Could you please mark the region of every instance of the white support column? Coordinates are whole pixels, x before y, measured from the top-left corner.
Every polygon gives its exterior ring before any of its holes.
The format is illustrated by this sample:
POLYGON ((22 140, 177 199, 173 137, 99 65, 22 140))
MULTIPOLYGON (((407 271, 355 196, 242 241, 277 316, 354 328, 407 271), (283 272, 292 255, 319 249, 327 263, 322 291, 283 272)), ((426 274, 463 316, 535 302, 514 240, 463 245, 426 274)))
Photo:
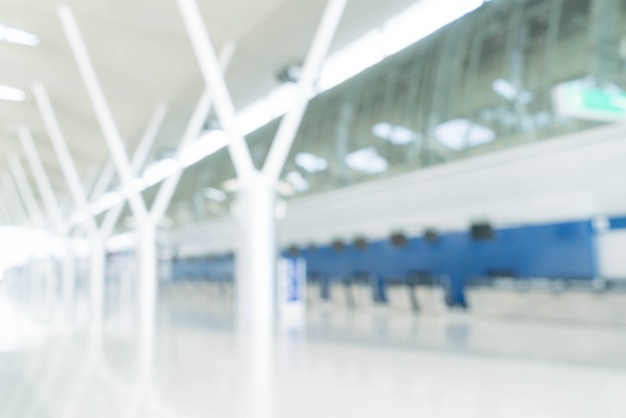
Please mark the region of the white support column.
POLYGON ((211 92, 214 100, 216 112, 223 129, 233 136, 229 149, 238 177, 242 179, 254 173, 256 170, 246 142, 237 126, 235 109, 226 84, 211 40, 202 20, 202 15, 195 0, 178 0, 180 10, 190 38, 203 76, 207 87, 211 92))
POLYGON ((128 198, 134 216, 140 221, 147 215, 146 207, 139 191, 133 189, 132 185, 134 177, 129 159, 123 141, 106 100, 104 93, 97 76, 74 15, 70 8, 64 4, 58 7, 58 13, 67 38, 73 53, 94 108, 121 182, 123 190, 127 190, 129 194, 128 198))
POLYGON ((348 0, 330 0, 327 5, 305 62, 298 82, 295 101, 292 108, 283 118, 273 142, 264 167, 264 173, 274 181, 278 181, 310 100, 314 92, 314 87, 317 80, 323 63, 326 57, 346 6, 348 0))
POLYGON ((14 180, 17 186, 19 193, 22 198, 32 223, 34 227, 38 227, 42 228, 44 225, 43 217, 31 187, 29 183, 21 161, 16 155, 13 155, 8 158, 8 164, 14 180))
POLYGON ((57 232, 62 228, 63 220, 61 210, 38 152, 31 134, 27 128, 22 126, 18 128, 18 134, 22 147, 24 151, 38 188, 49 216, 57 232))
MULTIPOLYGON (((188 123, 182 139, 178 146, 176 154, 177 160, 184 148, 197 139, 208 116, 211 109, 212 103, 211 93, 208 88, 205 88, 196 106, 188 123)), ((183 169, 181 166, 178 171, 166 179, 159 190, 150 211, 153 219, 158 224, 162 220, 166 213, 178 185, 183 174, 183 169)), ((229 65, 235 50, 234 44, 227 44, 223 48, 220 54, 220 66, 224 72, 229 65)))
POLYGON ((229 148, 239 180, 241 189, 237 203, 240 230, 238 235, 236 268, 238 329, 242 332, 244 345, 249 350, 251 393, 249 416, 268 417, 272 415, 270 402, 273 333, 275 309, 274 301, 277 250, 275 231, 275 186, 300 124, 324 58, 327 53, 346 5, 346 0, 330 0, 324 14, 307 58, 292 111, 287 114, 283 120, 267 161, 264 172, 258 172, 252 163, 248 149, 236 123, 235 110, 222 73, 219 68, 211 40, 202 20, 201 13, 195 0, 177 0, 204 79, 214 96, 216 112, 223 128, 233 137, 233 142, 229 148))
POLYGON ((157 259, 156 224, 150 219, 142 223, 139 231, 139 245, 138 249, 140 265, 139 304, 140 337, 138 354, 140 361, 138 371, 141 377, 146 383, 152 380, 152 373, 154 365, 154 358, 156 327, 156 322, 158 291, 157 259))
MULTIPOLYGON (((156 109, 151 119, 148 124, 146 129, 134 154, 131 163, 131 168, 134 175, 138 175, 140 171, 145 164, 167 113, 168 108, 166 104, 160 104, 156 109)), ((101 225, 102 236, 106 239, 110 235, 117 224, 124 208, 125 203, 125 199, 120 203, 107 212, 101 225)))
POLYGON ((82 184, 80 176, 72 158, 46 90, 43 85, 38 83, 33 86, 33 93, 59 161, 76 207, 87 216, 87 227, 91 248, 91 318, 94 334, 99 335, 101 331, 102 311, 104 292, 105 268, 105 250, 103 241, 98 232, 96 221, 90 211, 86 192, 82 184))
POLYGON ((274 184, 267 181, 267 177, 258 173, 244 180, 243 187, 237 198, 239 224, 236 261, 237 317, 237 325, 240 335, 240 339, 247 364, 245 380, 249 385, 246 389, 246 417, 270 418, 273 414, 273 408, 271 403, 273 383, 272 378, 274 339, 276 255, 277 251, 275 229, 275 191, 274 184))
POLYGON ((72 237, 71 230, 67 230, 65 235, 64 246, 65 252, 62 263, 62 276, 61 297, 64 310, 64 314, 65 320, 69 322, 74 320, 75 315, 76 297, 76 261, 74 243, 72 237))

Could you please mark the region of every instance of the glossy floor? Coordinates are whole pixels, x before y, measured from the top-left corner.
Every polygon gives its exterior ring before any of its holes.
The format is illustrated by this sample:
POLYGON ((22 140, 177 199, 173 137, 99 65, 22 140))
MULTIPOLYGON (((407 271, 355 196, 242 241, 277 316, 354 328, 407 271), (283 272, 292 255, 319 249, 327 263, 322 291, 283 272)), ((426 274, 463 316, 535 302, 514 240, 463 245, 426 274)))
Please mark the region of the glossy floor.
POLYGON ((139 367, 137 331, 127 316, 109 316, 101 342, 60 323, 43 325, 5 298, 0 300, 0 418, 146 417, 393 417, 614 418, 626 416, 626 328, 481 318, 454 312, 436 316, 421 316, 375 309, 352 312, 335 308, 317 308, 307 316, 306 327, 294 323, 279 325, 272 351, 260 364, 252 364, 234 335, 229 307, 199 296, 163 300, 160 304, 153 373, 139 367))

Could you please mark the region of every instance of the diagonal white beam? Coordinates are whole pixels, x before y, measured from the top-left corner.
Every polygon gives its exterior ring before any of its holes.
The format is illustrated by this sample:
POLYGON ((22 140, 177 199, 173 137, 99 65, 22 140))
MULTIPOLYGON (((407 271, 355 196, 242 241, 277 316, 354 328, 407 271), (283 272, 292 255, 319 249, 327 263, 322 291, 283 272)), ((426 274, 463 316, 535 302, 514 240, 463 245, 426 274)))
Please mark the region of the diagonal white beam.
POLYGON ((314 87, 319 75, 322 65, 327 54, 340 22, 348 0, 329 0, 315 35, 297 84, 296 95, 292 108, 283 118, 271 147, 263 171, 271 181, 277 181, 282 171, 310 100, 314 92, 314 87))
POLYGON ((18 128, 18 134, 22 147, 24 151, 38 188, 49 216, 55 228, 60 232, 63 224, 63 219, 61 209, 46 172, 36 147, 31 133, 28 128, 22 126, 18 128))
POLYGON ((18 193, 15 184, 11 179, 10 176, 5 176, 3 179, 3 185, 5 193, 7 199, 6 201, 9 208, 13 213, 16 224, 20 224, 29 220, 29 219, 24 203, 18 193))
MULTIPOLYGON (((208 88, 205 88, 196 106, 188 123, 176 153, 177 161, 180 161, 180 156, 185 147, 197 139, 211 110, 212 102, 211 94, 208 88)), ((152 217, 155 222, 159 222, 165 215, 183 174, 183 169, 181 166, 175 173, 168 177, 160 187, 154 202, 150 211, 152 217)), ((232 58, 235 48, 233 44, 227 44, 223 48, 220 54, 220 68, 225 72, 232 58)))
MULTIPOLYGON (((134 176, 138 175, 140 171, 144 166, 149 156, 159 131, 165 119, 168 107, 166 104, 160 104, 155 111, 147 127, 133 156, 131 163, 134 176)), ((125 206, 125 200, 124 200, 107 212, 101 225, 101 231, 103 236, 108 238, 117 224, 125 206)))
POLYGON ((91 233, 97 233, 97 225, 93 216, 90 210, 86 191, 83 185, 78 171, 70 153, 45 87, 39 83, 33 84, 33 93, 55 151, 75 205, 79 211, 83 212, 87 218, 88 227, 91 233))
POLYGON ((12 224, 14 221, 11 215, 4 205, 4 204, 1 199, 0 202, 0 214, 4 223, 8 225, 12 224))
POLYGON ((90 201, 94 201, 99 198, 108 190, 112 183, 116 173, 114 164, 108 160, 101 172, 99 177, 90 194, 90 201))
POLYGON ((131 186, 134 178, 131 166, 125 146, 105 97, 102 87, 98 79, 92 62, 73 13, 67 5, 61 5, 58 9, 58 13, 68 40, 94 108, 122 185, 122 190, 129 190, 129 202, 134 215, 140 219, 144 218, 147 214, 146 206, 139 191, 135 190, 131 186))
POLYGON ((244 179, 253 174, 256 170, 246 142, 236 122, 235 108, 218 61, 212 42, 203 22, 201 13, 195 0, 178 0, 179 7, 184 21, 206 85, 212 94, 215 105, 215 110, 223 129, 233 137, 228 148, 239 179, 244 179))
POLYGON ((15 155, 8 156, 8 162, 11 173, 17 187, 20 195, 22 198, 30 218, 34 226, 43 227, 44 223, 43 217, 34 194, 28 180, 22 164, 19 158, 15 155))

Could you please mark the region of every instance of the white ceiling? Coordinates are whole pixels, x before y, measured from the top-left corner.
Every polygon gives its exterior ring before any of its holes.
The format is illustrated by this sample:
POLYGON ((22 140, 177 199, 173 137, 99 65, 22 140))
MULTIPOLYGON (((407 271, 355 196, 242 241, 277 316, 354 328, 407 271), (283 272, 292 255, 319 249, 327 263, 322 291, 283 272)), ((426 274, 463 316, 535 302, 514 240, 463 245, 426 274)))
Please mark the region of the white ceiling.
MULTIPOLYGON (((75 13, 121 133, 131 151, 157 104, 162 101, 168 102, 172 109, 156 148, 172 147, 178 141, 189 113, 202 87, 201 78, 175 0, 67 0, 75 13)), ((29 91, 32 82, 41 81, 47 88, 74 157, 84 178, 93 177, 108 159, 108 152, 56 12, 57 0, 0 0, 0 23, 34 33, 41 38, 42 44, 35 48, 0 42, 0 83, 29 91)), ((236 106, 240 108, 268 92, 277 85, 274 74, 286 64, 302 60, 325 4, 323 0, 199 0, 207 26, 218 49, 226 41, 236 41, 237 48, 227 78, 236 106)), ((0 101, 0 176, 7 174, 6 156, 12 153, 22 154, 14 131, 17 126, 26 125, 32 130, 45 165, 60 199, 67 195, 67 189, 34 100, 21 103, 0 101)), ((333 46, 336 50, 417 1, 415 0, 350 0, 333 46)))

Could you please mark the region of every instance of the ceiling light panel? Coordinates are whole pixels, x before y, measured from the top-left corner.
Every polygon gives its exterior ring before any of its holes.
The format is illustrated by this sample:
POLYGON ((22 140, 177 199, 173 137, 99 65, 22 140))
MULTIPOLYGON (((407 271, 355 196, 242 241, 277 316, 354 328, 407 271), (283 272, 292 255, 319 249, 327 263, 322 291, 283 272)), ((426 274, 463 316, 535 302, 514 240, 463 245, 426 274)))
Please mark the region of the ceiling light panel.
POLYGON ((13 101, 18 102, 22 102, 26 100, 28 96, 26 92, 22 90, 12 87, 4 85, 0 85, 0 100, 13 101))
POLYGON ((40 38, 33 34, 19 29, 7 26, 0 24, 0 41, 3 41, 16 44, 27 46, 35 47, 40 45, 40 38))

